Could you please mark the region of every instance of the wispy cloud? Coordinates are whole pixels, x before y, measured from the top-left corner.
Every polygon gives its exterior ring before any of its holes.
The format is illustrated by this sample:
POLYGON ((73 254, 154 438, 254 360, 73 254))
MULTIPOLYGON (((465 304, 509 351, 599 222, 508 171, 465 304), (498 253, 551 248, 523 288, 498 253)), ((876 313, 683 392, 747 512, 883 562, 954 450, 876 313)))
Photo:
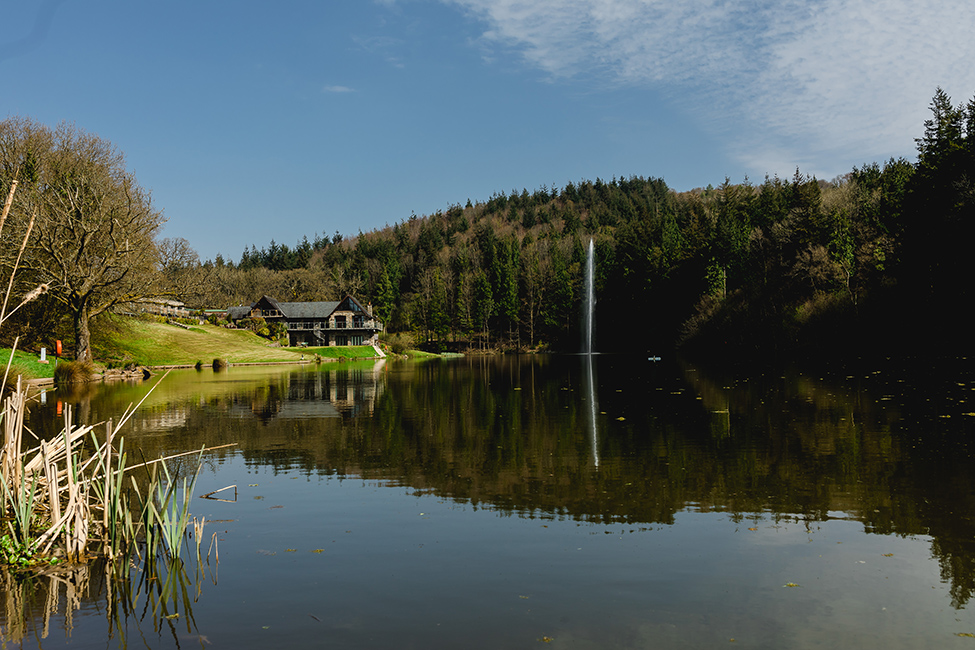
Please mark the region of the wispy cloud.
POLYGON ((353 88, 341 85, 327 85, 323 87, 323 92, 330 93, 335 93, 339 94, 344 93, 351 93, 356 91, 353 88))
POLYGON ((794 170, 797 165, 818 176, 847 171, 850 165, 898 155, 911 155, 936 86, 941 85, 958 103, 975 95, 975 6, 968 0, 702 0, 680 3, 669 0, 440 0, 463 9, 485 25, 481 41, 487 47, 515 48, 528 64, 561 79, 597 73, 620 85, 650 85, 669 94, 675 103, 691 110, 715 133, 725 137, 730 151, 754 174, 794 170))

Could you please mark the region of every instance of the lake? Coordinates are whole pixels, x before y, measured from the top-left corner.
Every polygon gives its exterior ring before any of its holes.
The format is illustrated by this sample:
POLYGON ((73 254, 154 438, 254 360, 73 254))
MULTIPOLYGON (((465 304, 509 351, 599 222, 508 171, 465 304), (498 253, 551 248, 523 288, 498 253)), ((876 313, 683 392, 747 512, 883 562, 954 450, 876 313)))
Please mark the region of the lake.
MULTIPOLYGON (((204 547, 217 532, 219 558, 187 577, 182 596, 160 604, 147 595, 123 611, 111 604, 117 590, 98 562, 65 575, 18 581, 4 577, 0 632, 11 647, 144 648, 714 648, 975 648, 971 597, 975 591, 975 373, 966 359, 852 363, 819 371, 721 372, 671 360, 617 355, 545 355, 358 362, 174 372, 160 382, 123 431, 131 460, 237 443, 204 454, 195 495, 237 486, 192 503, 193 514, 208 519, 204 547)), ((71 394, 50 393, 30 414, 33 430, 51 435, 67 404, 81 422, 116 418, 158 381, 90 387, 71 394)), ((196 469, 194 456, 168 462, 184 476, 196 469)))

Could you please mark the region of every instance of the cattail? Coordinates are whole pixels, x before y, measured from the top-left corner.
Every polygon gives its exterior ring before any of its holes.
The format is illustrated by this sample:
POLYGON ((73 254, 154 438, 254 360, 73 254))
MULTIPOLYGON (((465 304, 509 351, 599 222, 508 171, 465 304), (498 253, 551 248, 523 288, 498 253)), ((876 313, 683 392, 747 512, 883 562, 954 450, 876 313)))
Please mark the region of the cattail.
POLYGON ((49 286, 47 283, 43 283, 31 291, 26 294, 23 299, 21 305, 25 304, 35 299, 39 296, 48 292, 49 286))
POLYGON ((43 283, 31 291, 26 294, 20 304, 8 313, 4 314, 0 320, 0 325, 4 322, 14 313, 26 304, 35 299, 49 290, 49 284, 43 283))

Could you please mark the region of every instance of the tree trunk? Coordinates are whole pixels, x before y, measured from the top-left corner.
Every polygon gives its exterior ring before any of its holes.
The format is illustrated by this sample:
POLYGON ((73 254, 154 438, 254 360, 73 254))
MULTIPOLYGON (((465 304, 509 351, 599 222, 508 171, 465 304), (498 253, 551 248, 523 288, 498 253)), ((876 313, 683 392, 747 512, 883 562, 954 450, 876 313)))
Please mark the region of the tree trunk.
POLYGON ((92 362, 91 339, 89 327, 89 309, 87 304, 83 304, 75 309, 74 318, 74 327, 76 348, 75 353, 76 360, 92 362))

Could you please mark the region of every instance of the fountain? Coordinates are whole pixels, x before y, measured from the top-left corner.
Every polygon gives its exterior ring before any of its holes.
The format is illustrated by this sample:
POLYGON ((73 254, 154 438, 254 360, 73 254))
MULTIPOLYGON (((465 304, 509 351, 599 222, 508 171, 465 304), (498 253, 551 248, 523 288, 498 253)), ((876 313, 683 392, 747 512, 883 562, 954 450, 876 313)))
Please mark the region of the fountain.
POLYGON ((593 354, 593 327, 595 303, 594 282, 594 244, 592 239, 590 239, 587 256, 585 273, 586 293, 584 304, 584 332, 583 353, 588 354, 593 354))
POLYGON ((596 389, 595 374, 593 364, 593 333, 595 301, 594 284, 594 244, 591 238, 588 248, 585 274, 586 290, 584 305, 584 332, 583 349, 585 364, 586 387, 589 398, 589 424, 594 466, 598 469, 599 463, 597 417, 598 407, 596 397, 596 389))

